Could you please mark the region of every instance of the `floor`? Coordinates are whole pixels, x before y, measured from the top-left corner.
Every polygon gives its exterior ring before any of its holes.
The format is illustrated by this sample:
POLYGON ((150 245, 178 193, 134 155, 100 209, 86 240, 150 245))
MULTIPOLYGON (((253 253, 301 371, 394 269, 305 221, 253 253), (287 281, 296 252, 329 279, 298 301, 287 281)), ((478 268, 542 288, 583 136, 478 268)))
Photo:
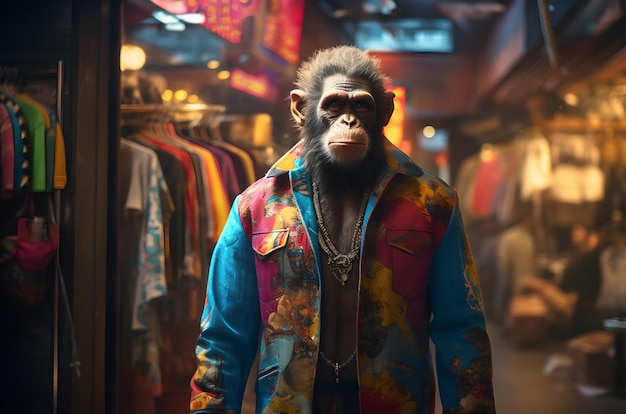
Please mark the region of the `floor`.
POLYGON ((555 361, 560 357, 567 357, 563 342, 551 342, 538 349, 517 349, 511 346, 508 340, 504 337, 499 329, 490 327, 494 369, 494 388, 497 412, 501 414, 589 414, 593 413, 612 414, 626 414, 626 398, 616 398, 612 392, 594 396, 583 396, 579 391, 576 382, 569 381, 567 376, 558 379, 544 374, 544 368, 549 367, 548 360, 555 361))

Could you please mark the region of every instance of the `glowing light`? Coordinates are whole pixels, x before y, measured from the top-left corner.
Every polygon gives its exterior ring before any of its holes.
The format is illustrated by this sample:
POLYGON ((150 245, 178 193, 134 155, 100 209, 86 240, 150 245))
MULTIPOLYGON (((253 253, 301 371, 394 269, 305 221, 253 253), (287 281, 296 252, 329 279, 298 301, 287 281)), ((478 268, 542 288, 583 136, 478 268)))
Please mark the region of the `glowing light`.
POLYGON ((177 15, 177 18, 188 24, 204 24, 206 20, 206 18, 204 14, 198 13, 187 13, 185 14, 181 14, 177 15))
POLYGON ((230 78, 230 71, 226 70, 222 70, 217 73, 217 78, 221 80, 226 80, 230 78))
POLYGON ((200 100, 199 96, 195 94, 192 94, 188 96, 187 101, 189 103, 196 103, 200 102, 200 100))
POLYGON ((164 24, 170 24, 179 23, 179 19, 172 15, 172 14, 161 11, 156 11, 153 13, 153 17, 160 22, 164 24))
POLYGON ((433 138, 436 134, 436 130, 433 126, 429 125, 425 125, 422 131, 423 136, 427 138, 433 138))
POLYGON ((181 102, 186 100, 188 96, 188 92, 186 90, 182 89, 178 89, 178 90, 174 92, 174 97, 177 101, 181 102))
POLYGON ((186 30, 186 26, 185 24, 181 22, 176 22, 178 23, 172 23, 164 25, 164 29, 167 31, 176 32, 181 32, 186 30))
POLYGON ((484 144, 481 149, 479 157, 481 161, 486 162, 492 161, 495 156, 495 152, 493 146, 490 144, 484 144))
POLYGON ((404 127, 406 112, 406 88, 399 86, 392 86, 391 90, 394 94, 394 111, 388 123, 384 128, 384 135, 395 145, 399 147, 404 140, 404 127))
POLYGON ((566 93, 563 98, 566 103, 572 106, 577 106, 579 102, 579 100, 577 96, 575 94, 571 93, 566 93))
POLYGON ((278 90, 270 81, 265 73, 255 74, 248 73, 238 68, 234 68, 231 74, 230 81, 230 86, 234 88, 265 100, 275 102, 278 95, 278 90))
POLYGON ((288 63, 294 64, 298 63, 304 13, 304 0, 275 0, 267 2, 267 13, 264 24, 262 46, 288 63))
POLYGON ((207 62, 207 68, 212 69, 216 69, 220 66, 220 62, 217 60, 209 60, 211 61, 207 62))
POLYGON ((164 102, 169 102, 172 100, 173 96, 173 91, 169 89, 166 89, 162 92, 161 97, 164 102))
POLYGON ((122 45, 120 55, 120 68, 122 71, 129 70, 138 70, 142 68, 145 64, 146 60, 146 55, 144 51, 141 47, 134 45, 126 44, 122 45))

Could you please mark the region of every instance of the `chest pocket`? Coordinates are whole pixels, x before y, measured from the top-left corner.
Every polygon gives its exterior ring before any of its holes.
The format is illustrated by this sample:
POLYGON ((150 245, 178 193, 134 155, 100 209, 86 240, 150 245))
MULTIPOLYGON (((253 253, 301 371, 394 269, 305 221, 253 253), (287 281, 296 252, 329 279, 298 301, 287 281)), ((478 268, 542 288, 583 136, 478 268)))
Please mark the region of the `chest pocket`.
POLYGON ((427 278, 434 250, 434 243, 433 234, 431 230, 427 228, 388 228, 386 234, 386 241, 388 247, 391 251, 393 274, 393 288, 395 292, 411 300, 420 297, 424 294, 427 283, 427 278))
POLYGON ((276 301, 282 296, 284 289, 283 272, 284 266, 288 264, 286 249, 289 233, 289 229, 281 229, 265 232, 260 232, 252 234, 252 248, 256 253, 257 271, 259 294, 259 298, 262 305, 276 301))

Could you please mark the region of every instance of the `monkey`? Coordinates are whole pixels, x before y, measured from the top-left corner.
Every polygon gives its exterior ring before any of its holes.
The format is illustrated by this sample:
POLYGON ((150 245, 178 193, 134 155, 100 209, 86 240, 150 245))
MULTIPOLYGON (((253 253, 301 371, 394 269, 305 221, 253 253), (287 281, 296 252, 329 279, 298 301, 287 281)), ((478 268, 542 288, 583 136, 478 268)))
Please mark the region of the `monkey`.
MULTIPOLYGON (((337 55, 327 59, 313 59, 301 67, 295 89, 290 92, 290 109, 295 125, 300 128, 303 145, 303 166, 319 189, 321 211, 317 211, 328 227, 330 238, 341 253, 349 251, 353 233, 360 217, 363 195, 372 191, 380 167, 384 161, 383 128, 392 116, 394 94, 385 89, 386 78, 375 67, 377 61, 354 49, 337 49, 337 55)), ((341 355, 348 355, 355 346, 356 334, 350 335, 356 325, 357 289, 357 269, 353 266, 348 279, 348 290, 334 287, 330 268, 326 264, 322 269, 322 284, 329 287, 322 298, 321 320, 329 321, 322 325, 321 346, 328 355, 338 355, 333 361, 338 361, 341 355), (336 309, 341 309, 341 316, 336 314, 336 309)), ((346 365, 346 373, 351 373, 351 380, 344 380, 342 388, 333 392, 334 372, 325 359, 319 358, 313 413, 358 412, 359 406, 356 390, 356 369, 354 365, 346 365), (345 382, 350 383, 354 392, 350 392, 345 382)), ((322 251, 322 264, 328 261, 328 255, 322 251)))
POLYGON ((226 224, 213 251, 208 274, 205 304, 200 323, 201 331, 196 344, 197 368, 191 379, 190 413, 237 412, 241 409, 246 380, 257 354, 259 366, 254 375, 257 412, 331 414, 398 412, 434 413, 435 386, 430 341, 437 345, 437 368, 443 412, 495 414, 491 373, 491 356, 478 278, 460 214, 456 190, 414 162, 383 135, 394 109, 394 97, 378 59, 354 46, 343 45, 319 51, 300 65, 289 98, 290 116, 299 133, 298 142, 259 179, 235 198, 226 224), (452 368, 480 366, 482 375, 469 381, 463 370, 452 368))

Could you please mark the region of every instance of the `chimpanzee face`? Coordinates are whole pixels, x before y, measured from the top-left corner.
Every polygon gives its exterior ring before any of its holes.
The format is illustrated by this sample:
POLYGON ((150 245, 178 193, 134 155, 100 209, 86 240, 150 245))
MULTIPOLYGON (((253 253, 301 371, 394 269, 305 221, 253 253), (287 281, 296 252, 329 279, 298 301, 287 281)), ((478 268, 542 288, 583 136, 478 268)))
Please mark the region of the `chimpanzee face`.
POLYGON ((357 79, 351 79, 343 75, 333 75, 325 80, 322 95, 317 106, 317 116, 328 130, 322 138, 323 150, 331 160, 339 164, 350 165, 362 161, 371 145, 371 139, 369 133, 376 121, 376 103, 365 82, 357 79))
POLYGON ((291 111, 294 119, 298 125, 304 127, 307 150, 317 152, 316 157, 323 157, 325 162, 343 168, 354 167, 366 158, 376 141, 380 141, 380 130, 388 119, 393 108, 393 94, 384 95, 385 102, 382 106, 378 105, 366 81, 341 74, 335 74, 325 78, 319 99, 315 102, 309 102, 313 97, 307 95, 301 90, 292 90, 291 95, 291 111), (379 113, 383 107, 383 114, 379 113))

